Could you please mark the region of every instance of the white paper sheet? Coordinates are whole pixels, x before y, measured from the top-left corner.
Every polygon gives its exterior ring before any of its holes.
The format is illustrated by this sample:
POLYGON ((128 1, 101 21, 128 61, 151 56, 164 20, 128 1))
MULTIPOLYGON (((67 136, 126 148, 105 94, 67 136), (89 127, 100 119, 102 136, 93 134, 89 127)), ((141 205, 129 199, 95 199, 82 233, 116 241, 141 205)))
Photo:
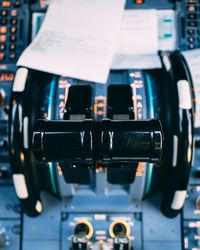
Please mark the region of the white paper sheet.
POLYGON ((162 66, 160 58, 157 54, 148 54, 142 55, 144 54, 136 55, 124 55, 126 54, 119 55, 119 54, 115 56, 113 61, 112 68, 116 70, 119 69, 125 69, 129 68, 136 69, 147 69, 162 68, 162 66))
POLYGON ((200 127, 200 49, 195 49, 197 50, 194 50, 183 52, 182 53, 187 63, 191 73, 192 79, 194 85, 195 97, 195 103, 196 107, 195 114, 195 121, 194 125, 196 128, 200 127))
POLYGON ((95 82, 106 83, 114 53, 115 52, 118 39, 121 20, 125 3, 125 0, 56 0, 50 5, 43 24, 38 34, 29 47, 24 51, 17 64, 19 66, 24 66, 35 69, 48 72, 86 80, 95 82))
POLYGON ((175 11, 173 10, 157 10, 158 26, 158 38, 159 42, 158 46, 159 50, 166 51, 172 51, 176 49, 177 48, 176 33, 176 18, 175 11))
POLYGON ((118 46, 116 52, 115 56, 112 63, 112 69, 141 68, 148 66, 148 68, 152 68, 157 67, 158 56, 156 60, 156 55, 158 51, 158 35, 157 14, 156 10, 126 10, 123 15, 118 46), (145 61, 145 55, 153 55, 149 56, 145 61), (152 64, 156 62, 156 66, 152 64), (144 61, 144 67, 142 66, 144 61), (137 67, 135 66, 140 65, 137 67), (153 61, 150 60, 153 59, 153 61))

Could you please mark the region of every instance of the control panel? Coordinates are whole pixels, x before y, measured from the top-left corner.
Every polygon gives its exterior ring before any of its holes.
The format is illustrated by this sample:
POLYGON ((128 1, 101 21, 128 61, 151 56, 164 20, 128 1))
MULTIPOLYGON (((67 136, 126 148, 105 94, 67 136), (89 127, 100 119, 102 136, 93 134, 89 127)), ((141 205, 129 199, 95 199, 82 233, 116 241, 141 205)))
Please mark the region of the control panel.
POLYGON ((159 55, 163 69, 134 69, 111 71, 106 85, 93 83, 23 68, 17 68, 16 63, 20 55, 37 34, 45 17, 46 12, 51 1, 45 0, 26 1, 22 0, 0 0, 0 250, 33 250, 37 249, 104 250, 187 250, 200 250, 200 143, 198 129, 194 131, 194 144, 191 139, 195 103, 192 99, 191 109, 180 109, 178 96, 179 86, 183 86, 186 97, 188 88, 182 80, 189 82, 192 90, 190 71, 181 56, 181 52, 200 48, 200 2, 196 0, 127 0, 125 8, 130 10, 149 9, 156 9, 158 18, 158 28, 160 47, 159 55), (15 76, 25 72, 26 77, 25 82, 25 93, 15 93, 12 88, 15 76), (148 125, 144 120, 160 120, 162 128, 148 125), (135 122, 140 125, 138 131, 135 122), (62 151, 57 149, 62 145, 62 151), (137 146, 134 141, 140 142, 137 146), (187 157, 182 156, 187 152, 187 157), (161 151, 162 142, 164 146, 161 151), (140 135, 139 140, 136 135, 140 135))

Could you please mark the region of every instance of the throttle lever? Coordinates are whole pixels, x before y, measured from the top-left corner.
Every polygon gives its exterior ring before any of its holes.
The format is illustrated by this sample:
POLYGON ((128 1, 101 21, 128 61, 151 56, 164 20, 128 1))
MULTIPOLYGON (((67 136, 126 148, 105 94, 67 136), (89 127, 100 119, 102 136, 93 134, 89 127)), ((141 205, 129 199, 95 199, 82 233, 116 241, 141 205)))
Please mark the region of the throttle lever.
POLYGON ((55 121, 39 120, 37 121, 33 135, 33 149, 36 160, 41 161, 59 161, 64 160, 73 163, 81 162, 87 165, 93 165, 98 161, 102 162, 102 166, 113 163, 126 163, 135 161, 152 162, 159 162, 161 157, 162 149, 162 128, 159 120, 151 120, 137 121, 133 120, 123 121, 118 121, 106 119, 100 121, 88 120, 90 119, 82 121, 55 121))

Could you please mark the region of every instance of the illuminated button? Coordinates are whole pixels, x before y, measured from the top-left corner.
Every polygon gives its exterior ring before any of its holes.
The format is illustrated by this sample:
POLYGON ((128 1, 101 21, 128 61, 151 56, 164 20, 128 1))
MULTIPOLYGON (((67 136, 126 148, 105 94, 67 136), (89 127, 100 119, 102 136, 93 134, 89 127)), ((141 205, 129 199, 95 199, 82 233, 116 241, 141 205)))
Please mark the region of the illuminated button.
POLYGON ((199 26, 197 25, 199 24, 195 21, 189 21, 188 24, 188 26, 193 27, 199 26))
POLYGON ((0 60, 4 60, 5 58, 5 54, 4 53, 0 53, 0 60))
POLYGON ((195 38, 192 37, 188 38, 188 41, 191 43, 195 42, 194 41, 194 39, 195 38))
POLYGON ((12 16, 17 16, 18 14, 18 13, 17 9, 13 9, 10 14, 12 16))
POLYGON ((14 3, 15 8, 16 7, 19 7, 21 4, 20 0, 16 0, 14 3))
POLYGON ((187 11, 189 12, 193 12, 197 11, 197 7, 195 5, 191 5, 187 7, 187 11))
POLYGON ((11 43, 12 42, 16 41, 16 36, 15 35, 11 35, 10 38, 11 43))
POLYGON ((10 50, 15 50, 16 49, 16 45, 14 44, 12 44, 9 46, 10 50))
POLYGON ((188 19, 196 19, 197 18, 197 14, 196 13, 192 13, 187 15, 188 19))
POLYGON ((16 33, 17 30, 16 27, 11 27, 10 30, 11 33, 16 33))
POLYGON ((13 53, 9 55, 10 60, 11 59, 15 59, 16 57, 17 56, 13 53))
POLYGON ((11 2, 9 1, 3 1, 2 3, 2 7, 10 7, 11 6, 11 2))
POLYGON ((5 42, 6 40, 6 35, 0 35, 0 42, 5 42))
POLYGON ((191 44, 187 47, 190 49, 194 49, 195 48, 194 44, 191 44))
POLYGON ((195 31, 193 30, 195 29, 188 29, 188 33, 189 35, 193 35, 195 31))
POLYGON ((16 18, 12 18, 10 21, 10 22, 12 25, 16 25, 17 23, 17 19, 16 18))
POLYGON ((7 23, 7 19, 3 18, 4 19, 0 19, 0 24, 2 25, 6 25, 7 23))
POLYGON ((0 33, 6 33, 7 31, 7 27, 5 26, 1 26, 0 29, 0 33))
POLYGON ((1 10, 0 14, 3 18, 4 17, 8 15, 8 11, 6 10, 1 10))
POLYGON ((0 51, 5 51, 6 49, 6 45, 2 44, 0 46, 0 51))
POLYGON ((143 4, 144 2, 144 0, 135 0, 135 3, 138 4, 143 4))

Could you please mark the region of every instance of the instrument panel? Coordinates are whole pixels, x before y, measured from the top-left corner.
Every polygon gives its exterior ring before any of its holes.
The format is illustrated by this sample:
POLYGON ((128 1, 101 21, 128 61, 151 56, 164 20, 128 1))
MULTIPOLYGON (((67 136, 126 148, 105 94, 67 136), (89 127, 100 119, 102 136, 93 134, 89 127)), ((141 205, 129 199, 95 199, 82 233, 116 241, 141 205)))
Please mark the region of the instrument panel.
MULTIPOLYGON (((188 249, 195 250, 200 249, 200 140, 198 128, 194 130, 194 143, 190 141, 195 105, 192 101, 192 109, 185 110, 178 107, 178 88, 176 83, 183 80, 188 81, 192 90, 191 73, 181 55, 182 51, 200 48, 200 26, 199 22, 200 4, 198 0, 163 1, 149 0, 127 0, 125 9, 156 9, 158 14, 161 69, 146 70, 138 69, 111 71, 106 85, 39 72, 28 69, 25 93, 16 93, 11 89, 17 70, 16 62, 22 52, 36 35, 41 25, 50 1, 0 0, 0 249, 17 250, 48 249, 93 250, 97 249, 112 250, 122 249, 133 250, 153 250, 161 249, 184 250, 188 249), (161 167, 154 162, 131 162, 111 164, 106 168, 100 159, 95 159, 95 168, 84 164, 64 161, 42 162, 33 161, 33 150, 26 145, 31 144, 35 123, 38 119, 72 122, 76 125, 79 120, 91 119, 101 128, 101 121, 105 119, 112 121, 123 121, 157 119, 161 121, 165 137, 161 167), (29 195, 28 199, 20 198, 13 176, 17 174, 24 174, 29 195), (185 192, 185 205, 183 209, 176 197, 178 189, 185 192), (185 160, 184 153, 193 147, 193 159, 185 160), (27 133, 27 140, 23 140, 23 133, 27 133), (176 161, 174 150, 178 151, 176 161), (175 147, 178 138, 181 142, 175 147), (167 67, 171 64, 171 70, 167 67)), ((25 183, 22 175, 18 179, 21 183, 25 183)))

